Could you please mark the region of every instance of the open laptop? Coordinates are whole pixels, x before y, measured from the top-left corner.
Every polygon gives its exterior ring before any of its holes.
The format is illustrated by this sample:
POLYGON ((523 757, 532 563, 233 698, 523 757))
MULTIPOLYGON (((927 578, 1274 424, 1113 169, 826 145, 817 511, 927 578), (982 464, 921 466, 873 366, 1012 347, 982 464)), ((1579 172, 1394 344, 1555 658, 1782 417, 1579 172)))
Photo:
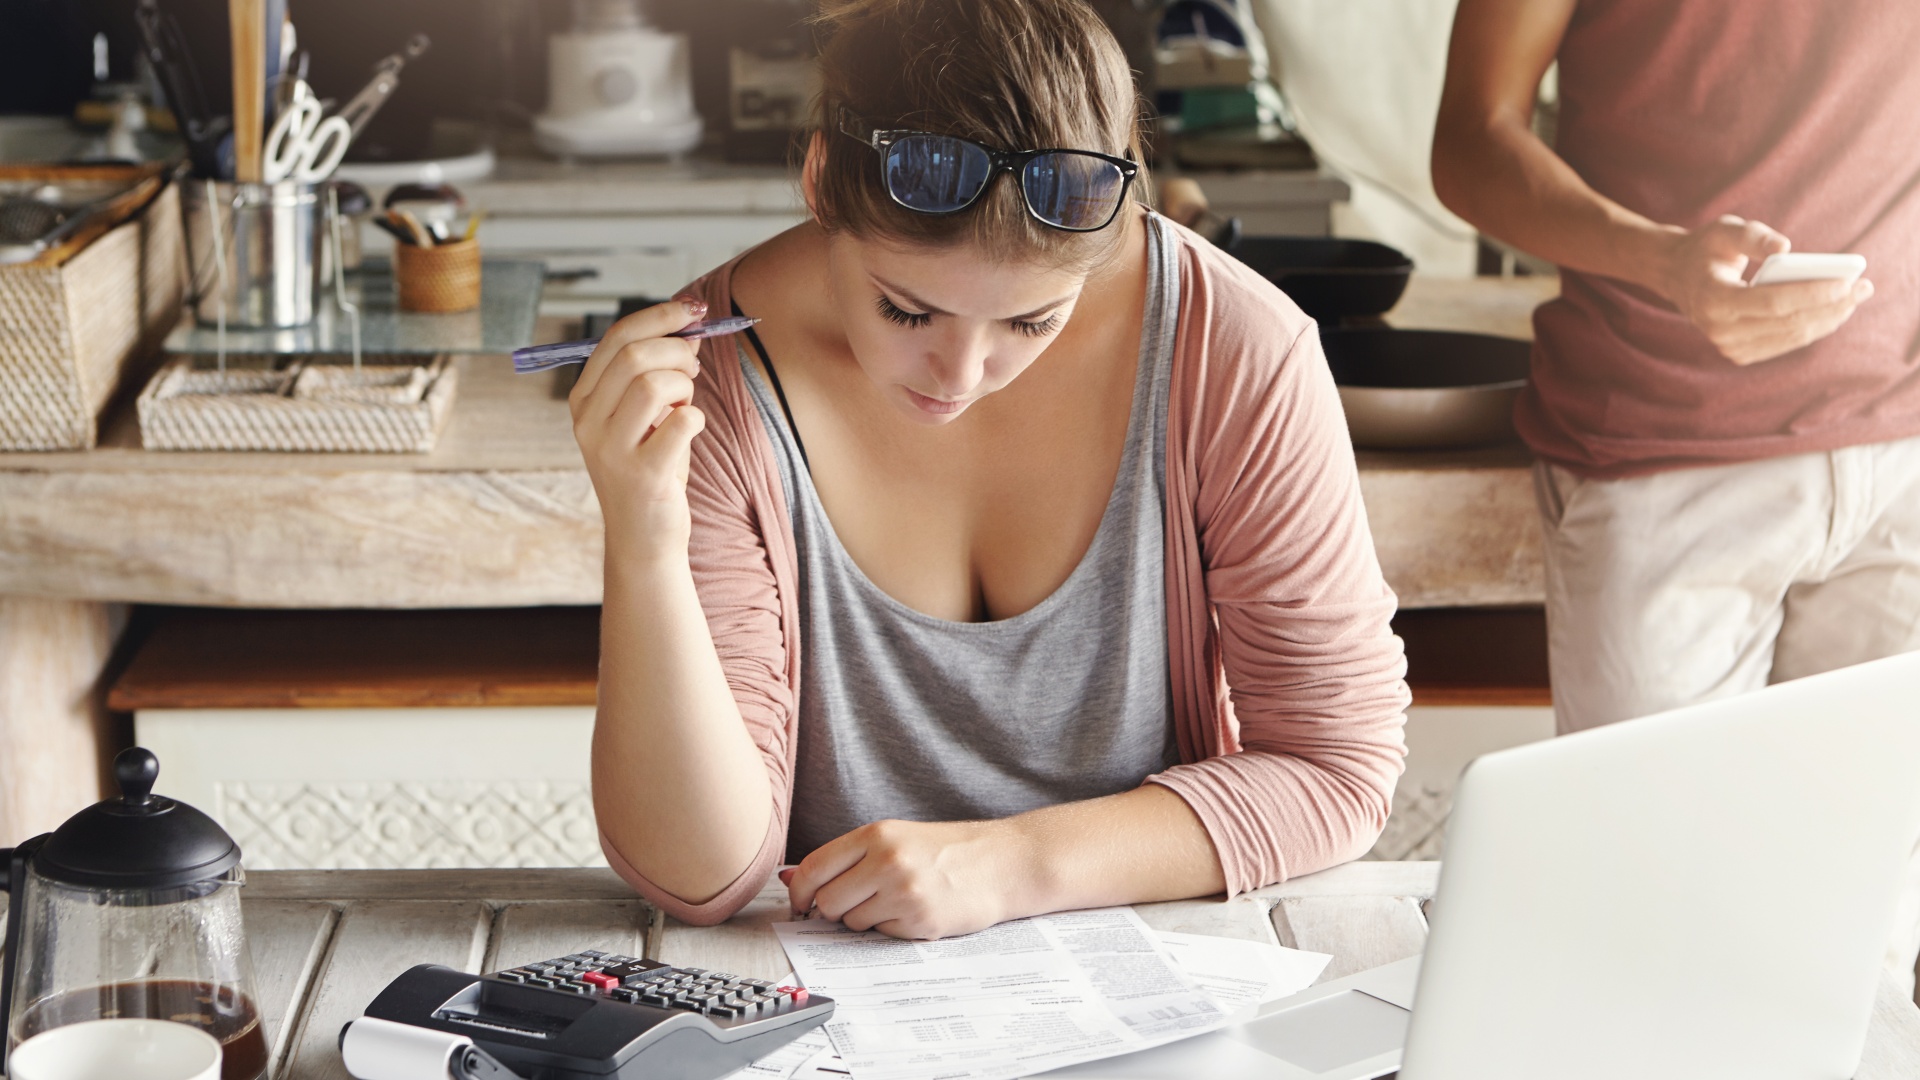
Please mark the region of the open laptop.
POLYGON ((1400 1080, 1677 1080, 1722 1075, 1750 1080, 1852 1076, 1859 1064, 1905 867, 1920 835, 1920 654, 1911 654, 1483 757, 1466 770, 1455 800, 1425 954, 1268 1003, 1252 1020, 1184 1042, 1045 1074, 1082 1080, 1207 1077, 1211 1080, 1368 1080, 1398 1071, 1400 1080))

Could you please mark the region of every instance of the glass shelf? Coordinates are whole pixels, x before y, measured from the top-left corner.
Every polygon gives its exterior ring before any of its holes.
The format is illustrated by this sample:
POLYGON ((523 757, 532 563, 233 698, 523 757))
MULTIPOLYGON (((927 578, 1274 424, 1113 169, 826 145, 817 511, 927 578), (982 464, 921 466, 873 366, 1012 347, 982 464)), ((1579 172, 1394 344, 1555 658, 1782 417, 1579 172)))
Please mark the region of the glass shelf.
MULTIPOLYGON (((390 265, 384 260, 369 259, 361 269, 346 275, 346 288, 360 311, 362 353, 369 354, 503 354, 531 344, 544 281, 544 265, 534 261, 484 260, 482 264, 482 297, 479 309, 446 315, 397 311, 390 265)), ((346 355, 352 352, 351 324, 328 287, 316 305, 316 320, 309 326, 286 329, 227 329, 224 350, 230 354, 261 354, 346 355)), ((164 349, 175 354, 215 355, 221 348, 218 329, 196 322, 190 314, 167 338, 164 349)))

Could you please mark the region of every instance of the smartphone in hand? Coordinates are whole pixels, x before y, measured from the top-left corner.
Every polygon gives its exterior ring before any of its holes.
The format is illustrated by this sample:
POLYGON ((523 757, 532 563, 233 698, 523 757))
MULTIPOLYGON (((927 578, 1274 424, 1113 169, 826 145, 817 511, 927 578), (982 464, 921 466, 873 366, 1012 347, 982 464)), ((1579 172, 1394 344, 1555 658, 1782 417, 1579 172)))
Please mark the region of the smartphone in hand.
POLYGON ((1769 256, 1762 264, 1751 280, 1752 285, 1759 286, 1823 280, 1838 280, 1850 283, 1862 275, 1866 267, 1866 257, 1856 254, 1798 253, 1790 252, 1769 256))

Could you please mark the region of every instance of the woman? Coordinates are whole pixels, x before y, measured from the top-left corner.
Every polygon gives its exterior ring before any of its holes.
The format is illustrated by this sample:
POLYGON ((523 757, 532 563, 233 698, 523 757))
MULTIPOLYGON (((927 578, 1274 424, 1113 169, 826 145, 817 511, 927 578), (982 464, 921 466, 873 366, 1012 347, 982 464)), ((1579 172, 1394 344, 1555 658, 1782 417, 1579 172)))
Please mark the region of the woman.
POLYGON ((903 937, 942 937, 1049 910, 1238 892, 1356 857, 1379 835, 1403 758, 1404 662, 1388 624, 1394 603, 1375 562, 1344 424, 1312 323, 1268 283, 1140 205, 1135 96, 1118 44, 1080 0, 839 0, 821 16, 823 87, 801 181, 813 217, 709 275, 680 300, 629 316, 606 335, 572 394, 576 433, 606 516, 606 585, 593 777, 608 860, 642 893, 685 922, 716 923, 749 901, 784 855, 792 908, 903 937), (692 344, 663 334, 734 310, 762 319, 754 334, 692 344))

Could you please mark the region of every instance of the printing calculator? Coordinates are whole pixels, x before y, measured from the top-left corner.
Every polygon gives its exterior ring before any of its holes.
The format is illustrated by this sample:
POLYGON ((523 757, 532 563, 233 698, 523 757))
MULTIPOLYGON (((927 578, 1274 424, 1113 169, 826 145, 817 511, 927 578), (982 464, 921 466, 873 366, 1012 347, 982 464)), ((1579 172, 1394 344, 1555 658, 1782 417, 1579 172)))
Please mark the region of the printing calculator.
POLYGON ((834 1001, 801 988, 695 968, 677 968, 652 960, 590 950, 480 976, 437 965, 417 965, 394 980, 366 1009, 366 1016, 468 1037, 475 1045, 527 1080, 713 1080, 766 1055, 825 1022, 834 1013, 834 1001))

